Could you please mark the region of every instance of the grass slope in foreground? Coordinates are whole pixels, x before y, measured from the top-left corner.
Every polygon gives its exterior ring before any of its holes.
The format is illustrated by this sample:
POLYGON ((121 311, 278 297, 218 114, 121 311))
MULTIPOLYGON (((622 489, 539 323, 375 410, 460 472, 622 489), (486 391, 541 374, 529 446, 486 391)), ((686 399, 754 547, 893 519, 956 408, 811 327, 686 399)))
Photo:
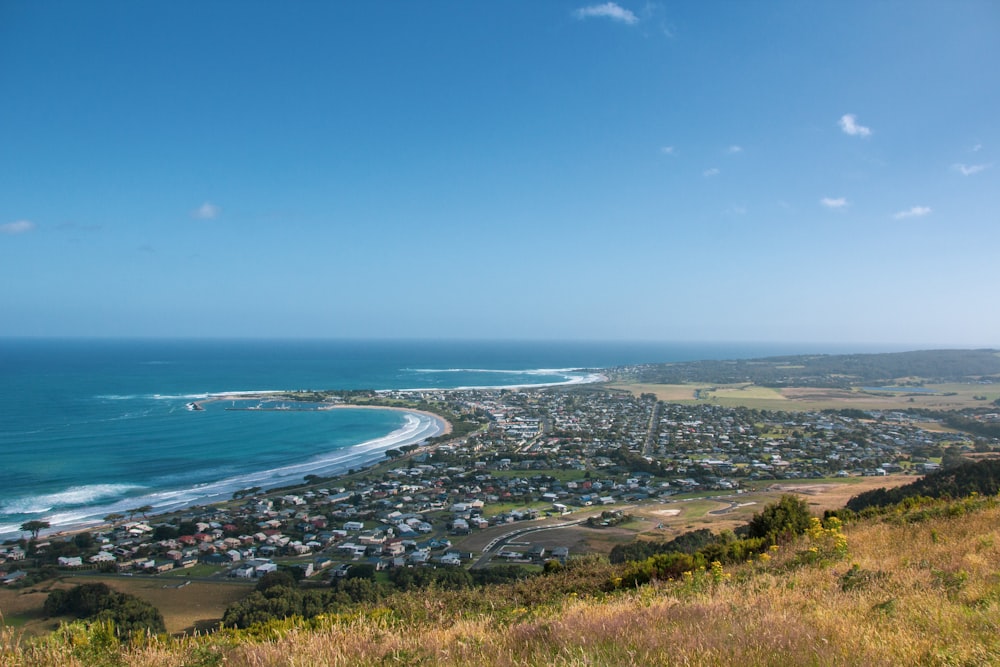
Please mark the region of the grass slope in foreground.
POLYGON ((953 500, 915 499, 844 529, 847 549, 831 548, 830 536, 821 530, 787 543, 743 565, 682 574, 679 581, 664 581, 631 589, 606 592, 594 584, 615 573, 608 565, 590 561, 544 578, 483 591, 422 591, 345 614, 322 616, 307 622, 290 618, 244 631, 181 639, 150 638, 124 648, 100 629, 71 626, 34 648, 17 648, 8 630, 0 658, 4 665, 364 665, 387 664, 462 665, 623 665, 646 664, 743 665, 979 665, 1000 663, 1000 577, 1000 504, 995 496, 953 500))

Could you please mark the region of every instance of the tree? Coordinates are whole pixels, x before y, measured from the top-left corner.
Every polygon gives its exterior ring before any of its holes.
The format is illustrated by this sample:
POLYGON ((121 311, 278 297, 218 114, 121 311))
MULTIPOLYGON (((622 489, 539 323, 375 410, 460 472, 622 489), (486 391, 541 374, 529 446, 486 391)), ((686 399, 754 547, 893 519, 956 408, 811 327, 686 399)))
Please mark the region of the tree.
POLYGON ((292 574, 286 571, 267 572, 259 579, 255 590, 262 592, 266 591, 272 588, 282 587, 289 588, 295 588, 297 583, 292 574))
POLYGON ((962 464, 972 462, 964 456, 964 452, 960 446, 956 445, 951 445, 946 448, 942 457, 941 466, 943 468, 953 468, 962 464))
POLYGON ((111 523, 114 528, 117 524, 125 518, 125 515, 118 513, 112 513, 107 515, 102 519, 105 521, 111 523))
POLYGON ((88 583, 66 590, 58 589, 51 592, 43 605, 46 616, 71 615, 87 620, 110 621, 114 626, 116 634, 120 637, 127 637, 138 632, 148 632, 161 633, 165 632, 164 621, 159 611, 149 603, 134 596, 112 590, 104 583, 88 583))
POLYGON ((175 539, 181 534, 178 528, 169 524, 160 524, 155 527, 153 531, 153 538, 156 540, 166 540, 175 539))
POLYGON ((134 518, 136 514, 142 514, 145 519, 147 514, 154 508, 150 505, 144 505, 135 508, 131 508, 126 510, 126 512, 130 521, 134 518))
POLYGON ((50 527, 50 523, 48 521, 40 520, 33 520, 23 523, 20 527, 20 531, 29 532, 32 534, 32 540, 36 540, 40 531, 50 527))
POLYGON ((778 502, 765 506, 761 512, 754 515, 746 527, 748 536, 754 538, 767 538, 775 541, 796 535, 801 535, 807 530, 810 524, 811 515, 805 501, 790 495, 783 495, 778 502))
POLYGON ((366 579, 375 580, 376 570, 375 566, 369 563, 359 563, 351 565, 347 572, 346 578, 351 579, 366 579))
POLYGON ((181 521, 178 527, 178 531, 180 535, 193 535, 198 532, 198 528, 196 523, 192 521, 181 521))

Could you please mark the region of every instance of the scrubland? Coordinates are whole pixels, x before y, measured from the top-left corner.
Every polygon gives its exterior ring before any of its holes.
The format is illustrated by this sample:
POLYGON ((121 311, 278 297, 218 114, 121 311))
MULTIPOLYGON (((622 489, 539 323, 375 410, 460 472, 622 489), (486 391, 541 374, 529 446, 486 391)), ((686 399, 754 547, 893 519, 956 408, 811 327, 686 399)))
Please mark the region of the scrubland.
POLYGON ((121 642, 108 626, 73 623, 40 640, 20 640, 15 629, 4 630, 0 658, 2 665, 296 666, 305 665, 735 665, 1000 665, 1000 505, 995 497, 973 497, 964 500, 910 502, 899 508, 839 528, 836 522, 813 526, 804 536, 778 545, 740 565, 708 567, 632 588, 622 583, 623 568, 596 558, 583 559, 557 572, 515 583, 463 591, 425 590, 397 594, 380 602, 306 620, 289 618, 244 630, 226 630, 194 637, 137 637, 121 642))

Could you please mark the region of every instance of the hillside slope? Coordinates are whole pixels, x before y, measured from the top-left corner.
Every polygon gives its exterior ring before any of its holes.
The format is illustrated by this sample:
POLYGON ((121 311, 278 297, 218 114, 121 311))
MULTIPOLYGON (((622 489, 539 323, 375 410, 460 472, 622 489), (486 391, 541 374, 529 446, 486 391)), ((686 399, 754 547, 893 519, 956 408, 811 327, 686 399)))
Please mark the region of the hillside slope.
POLYGON ((124 648, 99 628, 70 627, 35 646, 17 647, 10 632, 4 638, 0 665, 370 665, 381 664, 464 665, 632 665, 636 664, 745 665, 979 665, 1000 663, 1000 505, 994 496, 956 501, 930 501, 846 527, 848 555, 834 553, 822 531, 776 549, 752 562, 725 572, 719 568, 684 575, 680 581, 661 582, 630 590, 600 593, 615 572, 606 564, 590 563, 525 584, 497 587, 488 593, 436 591, 402 595, 378 607, 308 622, 287 620, 253 630, 182 639, 149 639, 124 648))

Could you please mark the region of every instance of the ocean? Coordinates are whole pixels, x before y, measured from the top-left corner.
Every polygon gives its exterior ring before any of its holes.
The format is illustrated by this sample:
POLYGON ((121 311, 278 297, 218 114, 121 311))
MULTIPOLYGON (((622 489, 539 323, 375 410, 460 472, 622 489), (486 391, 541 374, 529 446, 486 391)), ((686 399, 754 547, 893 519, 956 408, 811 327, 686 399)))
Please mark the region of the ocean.
POLYGON ((225 410, 246 405, 220 401, 206 403, 204 411, 188 411, 186 404, 215 394, 305 389, 399 389, 542 385, 585 381, 590 374, 580 371, 628 364, 756 357, 814 352, 885 351, 786 344, 701 344, 522 342, 159 340, 0 340, 0 537, 15 537, 24 521, 47 520, 55 530, 97 523, 104 516, 147 505, 160 512, 229 498, 234 491, 253 486, 273 488, 300 481, 306 474, 332 475, 376 461, 384 450, 440 434, 440 422, 422 415, 385 410, 342 409, 318 411, 225 410))

